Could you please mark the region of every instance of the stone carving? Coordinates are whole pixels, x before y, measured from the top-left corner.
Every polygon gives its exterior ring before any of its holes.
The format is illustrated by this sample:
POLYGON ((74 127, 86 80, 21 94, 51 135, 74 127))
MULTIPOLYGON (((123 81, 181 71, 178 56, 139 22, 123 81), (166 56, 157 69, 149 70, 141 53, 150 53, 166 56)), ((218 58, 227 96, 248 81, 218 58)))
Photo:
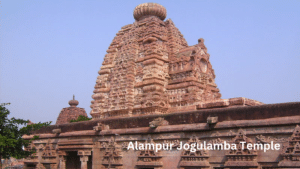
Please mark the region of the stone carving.
POLYGON ((163 119, 165 118, 160 117, 153 120, 154 121, 149 122, 149 127, 151 128, 155 128, 159 126, 164 126, 169 125, 169 122, 165 120, 163 119))
POLYGON ((225 140, 223 140, 219 138, 215 139, 208 141, 209 144, 223 144, 225 140))
POLYGON ((222 134, 218 131, 213 133, 210 135, 215 137, 217 136, 220 136, 222 134))
POLYGON ((104 155, 102 161, 102 168, 104 169, 108 169, 113 168, 120 169, 124 168, 122 166, 122 147, 118 145, 115 141, 114 137, 112 137, 109 142, 102 142, 100 150, 101 148, 103 152, 104 150, 104 155))
POLYGON ((262 103, 247 99, 220 99, 221 95, 215 83, 215 73, 209 60, 210 56, 204 43, 204 39, 200 38, 197 45, 189 46, 183 36, 173 23, 171 19, 164 21, 166 17, 166 9, 161 5, 154 3, 146 3, 140 5, 135 8, 134 13, 135 22, 122 27, 116 35, 108 49, 101 67, 97 78, 91 106, 92 110, 90 114, 96 119, 117 116, 130 116, 168 113, 206 108, 223 107, 241 105, 258 105, 262 103))
POLYGON ((285 149, 284 153, 280 154, 283 159, 279 162, 278 166, 283 167, 285 167, 290 168, 288 167, 297 168, 295 167, 299 168, 300 166, 300 126, 297 125, 294 130, 293 134, 292 135, 288 140, 287 142, 288 144, 285 148, 285 149))
POLYGON ((235 133, 234 133, 231 129, 228 133, 228 136, 232 136, 237 134, 235 133))
POLYGON ((45 145, 41 144, 37 147, 37 152, 28 158, 26 159, 28 160, 38 162, 38 154, 42 155, 41 156, 41 159, 37 165, 37 168, 39 168, 43 169, 49 167, 53 168, 57 168, 57 159, 56 161, 57 155, 58 157, 57 150, 52 143, 51 144, 49 139, 48 141, 45 145))
POLYGON ((53 158, 57 158, 56 157, 57 154, 55 149, 54 149, 52 144, 51 143, 47 143, 43 149, 42 153, 42 157, 45 159, 53 158))
POLYGON ((53 128, 52 133, 56 134, 60 134, 61 133, 61 129, 59 127, 58 129, 54 129, 53 128))
POLYGON ((180 146, 180 141, 178 140, 164 140, 164 144, 168 145, 166 144, 171 145, 172 145, 172 150, 174 148, 178 148, 176 147, 180 146))
MULTIPOLYGON (((162 156, 160 155, 160 151, 157 152, 153 149, 155 148, 148 149, 144 148, 146 149, 144 150, 139 151, 138 155, 137 168, 153 168, 162 167, 163 165, 161 160, 162 156)), ((144 144, 144 145, 151 144, 154 146, 156 145, 156 144, 151 137, 148 137, 144 144)))
POLYGON ((95 126, 94 125, 93 130, 97 131, 108 130, 109 130, 109 125, 106 125, 101 123, 97 123, 97 126, 95 126))
POLYGON ((208 117, 207 119, 207 123, 210 124, 216 124, 218 121, 218 117, 208 117))
POLYGON ((246 138, 246 133, 244 130, 240 129, 239 129, 237 134, 235 138, 233 138, 232 143, 233 145, 234 143, 237 147, 235 148, 237 149, 229 150, 228 154, 226 154, 227 161, 224 163, 225 168, 256 168, 258 165, 257 158, 257 154, 256 150, 252 149, 252 150, 247 149, 247 147, 244 147, 244 149, 242 149, 242 144, 239 142, 246 142, 246 144, 253 144, 253 140, 247 137, 246 138))
POLYGON ((276 142, 285 142, 288 140, 285 138, 272 137, 268 136, 268 137, 262 135, 258 135, 257 137, 256 135, 257 142, 265 143, 269 143, 270 145, 271 141, 276 142))
POLYGON ((221 95, 214 81, 215 77, 214 71, 209 60, 210 55, 207 52, 203 39, 199 39, 197 44, 193 46, 189 46, 183 36, 170 19, 164 21, 166 14, 166 10, 163 6, 153 3, 147 3, 137 6, 134 11, 134 15, 136 22, 125 26, 119 31, 109 47, 105 56, 104 61, 97 77, 91 108, 92 108, 91 114, 93 118, 101 118, 117 116, 128 116, 137 115, 158 114, 174 112, 181 110, 195 110, 198 103, 216 100, 220 100, 221 95))
MULTIPOLYGON (((179 166, 183 168, 184 169, 192 167, 196 167, 200 168, 204 167, 210 167, 210 165, 208 161, 209 155, 208 156, 208 151, 204 150, 198 150, 196 146, 196 150, 194 152, 190 150, 183 150, 179 166)), ((195 135, 191 137, 187 143, 191 146, 192 144, 197 145, 198 143, 198 145, 202 144, 198 138, 195 135)))
POLYGON ((78 153, 79 156, 90 156, 91 155, 91 151, 85 150, 79 150, 78 153))
MULTIPOLYGON (((297 113, 299 106, 295 104, 288 104, 272 106, 260 106, 248 109, 246 108, 228 109, 224 107, 250 106, 263 104, 256 101, 244 98, 220 99, 221 95, 215 83, 215 74, 210 61, 210 56, 204 43, 204 39, 199 39, 198 44, 189 46, 183 36, 170 19, 164 21, 166 14, 164 7, 150 3, 138 6, 134 12, 135 22, 122 27, 108 48, 97 78, 91 104, 93 120, 102 121, 96 125, 96 121, 62 125, 58 127, 48 127, 43 131, 35 131, 42 137, 34 142, 39 152, 32 159, 28 160, 27 167, 36 165, 43 168, 57 168, 53 162, 45 161, 55 155, 54 142, 59 150, 56 154, 56 162, 60 168, 66 168, 66 160, 74 154, 66 155, 71 151, 77 151, 80 156, 81 168, 87 168, 88 157, 93 150, 93 157, 92 168, 161 168, 262 168, 270 164, 275 166, 280 158, 276 158, 280 151, 274 152, 274 160, 267 161, 262 152, 259 157, 255 151, 237 149, 230 151, 224 157, 225 151, 213 150, 209 151, 210 155, 205 151, 183 151, 179 152, 175 150, 180 144, 179 139, 187 139, 192 133, 196 133, 198 137, 192 136, 188 142, 189 146, 195 143, 200 144, 199 138, 208 141, 207 144, 223 144, 225 139, 230 144, 229 138, 236 137, 231 141, 239 146, 240 141, 252 142, 243 130, 235 131, 236 127, 243 126, 248 129, 248 135, 267 134, 273 137, 257 136, 257 141, 265 143, 272 140, 284 141, 273 136, 278 134, 286 135, 291 133, 291 126, 300 121, 297 113), (128 144, 137 140, 156 145, 159 143, 173 144, 173 150, 169 151, 139 150, 135 151, 127 150, 128 144), (155 119, 148 124, 153 128, 164 125, 168 125, 168 121, 158 117, 166 117, 173 126, 158 127, 156 130, 147 128, 148 119, 155 119), (64 133, 57 135, 51 134, 52 129, 63 128, 64 133), (51 140, 52 146, 45 146, 45 140, 48 136, 51 140), (221 109, 194 111, 198 109, 209 109, 217 107, 221 109), (149 138, 145 141, 143 139, 147 133, 149 138), (109 139, 112 135, 117 138, 117 142, 114 138, 109 139), (169 116, 164 113, 175 113, 169 116), (104 132, 92 132, 92 127, 96 131, 104 132), (145 116, 131 118, 130 116, 145 116), (170 167, 170 162, 175 164, 170 167), (256 157, 260 158, 258 163, 256 157)), ((281 162, 281 166, 298 166, 298 155, 299 143, 295 140, 291 140, 281 162)), ((85 112, 77 106, 79 102, 74 99, 69 102, 71 107, 63 109, 58 119, 58 125, 63 121, 67 122, 78 112, 85 112)), ((55 129, 54 133, 62 132, 55 129)))
POLYGON ((28 147, 25 148, 26 151, 29 151, 34 152, 34 153, 27 157, 26 156, 26 160, 29 160, 34 161, 38 160, 38 149, 35 144, 31 143, 30 143, 28 147))
POLYGON ((166 17, 166 10, 162 5, 154 3, 146 3, 137 6, 134 11, 134 18, 137 20, 139 20, 148 15, 154 15, 158 17, 162 20, 164 20, 166 17), (148 9, 152 8, 151 9, 151 10, 148 9))
POLYGON ((124 150, 128 150, 128 147, 129 143, 127 142, 123 142, 122 145, 122 149, 124 150))
POLYGON ((238 106, 249 106, 260 105, 264 104, 258 101, 241 97, 238 98, 222 99, 216 100, 212 100, 204 102, 201 103, 197 105, 197 109, 205 109, 221 107, 238 106))

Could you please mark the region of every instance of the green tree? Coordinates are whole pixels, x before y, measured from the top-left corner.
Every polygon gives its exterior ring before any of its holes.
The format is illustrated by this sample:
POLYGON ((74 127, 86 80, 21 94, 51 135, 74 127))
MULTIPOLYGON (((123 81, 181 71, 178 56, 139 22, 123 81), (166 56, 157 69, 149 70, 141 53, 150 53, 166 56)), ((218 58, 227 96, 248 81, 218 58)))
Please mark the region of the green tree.
POLYGON ((70 120, 70 123, 74 122, 87 121, 92 119, 93 118, 89 118, 85 116, 81 115, 80 114, 76 120, 74 119, 70 120))
MULTIPOLYGON (((35 135, 34 138, 30 140, 26 140, 21 137, 24 135, 28 135, 32 133, 32 131, 37 130, 43 127, 48 126, 49 126, 51 122, 47 122, 43 123, 40 122, 35 124, 28 124, 30 120, 17 119, 13 117, 13 118, 9 119, 8 116, 11 112, 4 106, 9 105, 9 103, 7 104, 0 104, 0 158, 1 160, 2 158, 6 159, 11 157, 18 158, 16 159, 24 158, 34 153, 34 150, 30 151, 28 151, 24 150, 24 147, 28 147, 32 140, 39 138, 35 135)), ((0 168, 2 168, 2 163, 0 159, 0 162, 0 168)))

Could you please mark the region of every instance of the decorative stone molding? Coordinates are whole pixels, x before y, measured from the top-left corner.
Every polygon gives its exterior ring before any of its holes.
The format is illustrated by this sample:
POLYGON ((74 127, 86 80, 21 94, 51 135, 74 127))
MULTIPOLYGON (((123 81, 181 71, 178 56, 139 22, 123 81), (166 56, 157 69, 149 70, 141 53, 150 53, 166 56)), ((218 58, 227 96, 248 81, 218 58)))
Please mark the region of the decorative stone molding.
POLYGON ((155 128, 159 126, 164 126, 169 125, 169 122, 164 119, 165 118, 160 117, 153 120, 154 121, 149 122, 149 127, 151 128, 155 128))
POLYGON ((164 140, 164 144, 172 145, 172 149, 174 148, 178 148, 176 147, 180 146, 180 142, 177 138, 176 140, 164 140))
MULTIPOLYGON (((138 152, 138 160, 136 166, 138 168, 155 168, 155 169, 159 168, 163 166, 163 164, 161 160, 162 156, 160 155, 160 151, 157 152, 153 149, 147 150, 149 149, 145 149, 138 152)), ((151 137, 148 137, 144 144, 145 145, 149 144, 153 144, 155 146, 156 144, 151 137)))
POLYGON ((285 148, 284 153, 280 154, 283 159, 279 162, 278 166, 282 167, 291 168, 300 168, 300 126, 298 125, 297 125, 294 130, 293 134, 292 135, 288 140, 287 142, 287 146, 285 148))
POLYGON ((93 127, 93 130, 97 131, 108 130, 109 130, 109 125, 106 125, 101 123, 97 123, 97 126, 93 127))
POLYGON ((25 162, 30 161, 37 161, 38 159, 38 153, 39 149, 35 147, 37 146, 33 143, 30 143, 28 147, 25 148, 26 151, 35 151, 35 152, 27 157, 26 157, 24 161, 27 161, 25 162))
POLYGON ((122 146, 119 146, 115 141, 114 137, 110 137, 112 138, 107 142, 102 142, 100 150, 104 151, 104 155, 102 161, 102 168, 108 168, 106 169, 112 168, 121 169, 123 168, 122 159, 122 146))
POLYGON ((271 141, 279 143, 277 142, 286 142, 289 140, 285 138, 273 137, 267 136, 269 137, 267 137, 263 135, 258 135, 256 136, 257 142, 265 143, 269 143, 270 145, 271 141))
POLYGON ((263 105, 263 103, 255 100, 242 97, 238 97, 240 98, 221 99, 217 100, 213 100, 198 104, 197 107, 197 109, 203 109, 216 108, 221 107, 244 106, 250 106, 263 105))
POLYGON ((215 117, 208 117, 207 119, 207 123, 210 124, 216 124, 218 121, 218 117, 217 116, 215 117))
POLYGON ((53 128, 52 133, 56 134, 60 134, 61 133, 61 129, 59 127, 58 129, 54 129, 53 128))
POLYGON ((189 46, 183 36, 170 19, 163 21, 166 16, 166 10, 163 6, 153 3, 146 3, 138 6, 134 11, 135 23, 124 26, 116 35, 108 49, 98 76, 96 82, 91 107, 92 109, 91 114, 94 119, 103 118, 127 116, 126 117, 156 114, 162 114, 183 111, 195 110, 198 103, 207 103, 206 108, 212 101, 229 104, 228 100, 223 101, 220 99, 221 95, 215 83, 215 74, 209 59, 210 56, 204 43, 204 39, 199 39, 197 45, 189 46))
MULTIPOLYGON (((204 150, 198 150, 196 146, 196 150, 197 151, 193 152, 189 150, 183 150, 179 166, 183 168, 181 169, 187 169, 191 167, 195 167, 202 168, 210 167, 210 165, 208 161, 209 156, 208 151, 204 150)), ((197 145, 198 143, 198 145, 202 144, 198 138, 195 135, 191 137, 187 143, 188 144, 191 146, 192 144, 197 145)))
POLYGON ((76 153, 80 156, 90 156, 91 155, 91 151, 87 150, 80 150, 76 153))
POLYGON ((253 144, 253 140, 247 137, 246 136, 246 131, 239 129, 237 134, 236 137, 234 137, 231 143, 231 144, 235 144, 237 149, 231 150, 226 154, 227 161, 225 162, 224 166, 229 169, 232 168, 257 168, 258 166, 257 158, 257 154, 256 150, 251 150, 247 149, 247 147, 242 148, 241 142, 246 142, 246 144, 253 144))

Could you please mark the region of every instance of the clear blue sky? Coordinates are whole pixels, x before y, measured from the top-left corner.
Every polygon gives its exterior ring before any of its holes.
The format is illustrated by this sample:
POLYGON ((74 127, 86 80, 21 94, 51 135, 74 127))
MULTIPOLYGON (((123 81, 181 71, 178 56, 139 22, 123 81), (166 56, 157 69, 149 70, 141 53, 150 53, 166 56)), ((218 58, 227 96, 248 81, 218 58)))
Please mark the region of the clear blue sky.
MULTIPOLYGON (((134 23, 133 10, 138 4, 146 2, 137 0, 133 1, 71 0, 53 0, 49 1, 33 0, 1 0, 0 16, 0 67, 0 103, 10 102, 11 117, 29 119, 34 122, 45 121, 55 121, 62 108, 69 106, 68 102, 74 93, 80 107, 84 107, 88 114, 90 113, 90 103, 97 75, 107 49, 115 35, 123 25, 134 23)), ((204 38, 216 76, 216 82, 223 98, 244 97, 254 99, 268 104, 275 103, 300 101, 300 1, 256 0, 243 1, 237 0, 224 1, 218 0, 181 1, 153 1, 167 8, 167 18, 171 18, 186 39, 189 45, 197 44, 197 38, 204 38)))

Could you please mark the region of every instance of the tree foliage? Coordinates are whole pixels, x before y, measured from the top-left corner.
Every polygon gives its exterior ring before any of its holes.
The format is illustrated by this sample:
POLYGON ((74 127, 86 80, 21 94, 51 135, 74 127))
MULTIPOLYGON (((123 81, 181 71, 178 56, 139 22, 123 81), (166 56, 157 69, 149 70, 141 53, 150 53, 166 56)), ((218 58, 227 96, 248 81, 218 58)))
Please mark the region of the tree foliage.
POLYGON ((74 122, 87 121, 92 119, 93 118, 89 118, 85 116, 81 115, 79 115, 77 119, 74 119, 70 120, 71 123, 74 122))
MULTIPOLYGON (((18 119, 13 117, 9 119, 8 116, 10 112, 5 106, 9 104, 0 104, 0 159, 3 158, 7 159, 8 158, 12 157, 17 158, 23 158, 28 156, 33 153, 33 149, 32 151, 27 151, 23 148, 29 146, 30 142, 33 140, 39 138, 36 136, 30 140, 26 140, 22 138, 23 135, 27 135, 31 134, 32 131, 37 130, 43 127, 50 125, 51 122, 47 122, 43 123, 40 122, 35 124, 28 124, 29 120, 18 119)), ((0 165, 1 167, 1 163, 0 161, 0 165)))

